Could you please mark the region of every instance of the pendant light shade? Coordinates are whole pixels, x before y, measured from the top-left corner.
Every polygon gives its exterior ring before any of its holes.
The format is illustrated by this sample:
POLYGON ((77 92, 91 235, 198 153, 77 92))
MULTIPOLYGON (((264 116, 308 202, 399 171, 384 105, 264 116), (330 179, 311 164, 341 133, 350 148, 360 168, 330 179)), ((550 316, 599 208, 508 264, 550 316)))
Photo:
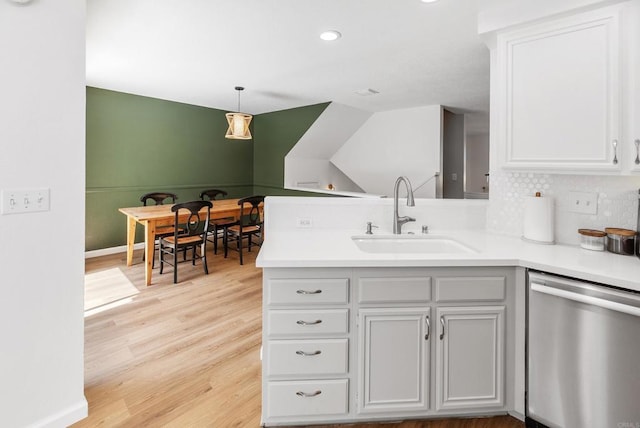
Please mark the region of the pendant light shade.
POLYGON ((226 133, 225 138, 230 139, 250 140, 252 137, 249 126, 252 119, 252 115, 240 113, 240 92, 245 88, 237 86, 235 89, 238 93, 238 111, 225 114, 229 126, 226 133))

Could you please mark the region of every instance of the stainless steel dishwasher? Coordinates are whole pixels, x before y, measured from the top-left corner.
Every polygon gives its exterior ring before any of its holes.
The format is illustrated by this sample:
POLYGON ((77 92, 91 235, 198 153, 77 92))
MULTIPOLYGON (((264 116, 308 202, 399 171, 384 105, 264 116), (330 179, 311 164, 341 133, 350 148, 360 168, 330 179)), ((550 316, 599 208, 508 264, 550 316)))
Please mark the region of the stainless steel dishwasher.
POLYGON ((526 427, 599 428, 640 428, 640 294, 637 293, 537 272, 530 271, 528 279, 527 386, 526 427))

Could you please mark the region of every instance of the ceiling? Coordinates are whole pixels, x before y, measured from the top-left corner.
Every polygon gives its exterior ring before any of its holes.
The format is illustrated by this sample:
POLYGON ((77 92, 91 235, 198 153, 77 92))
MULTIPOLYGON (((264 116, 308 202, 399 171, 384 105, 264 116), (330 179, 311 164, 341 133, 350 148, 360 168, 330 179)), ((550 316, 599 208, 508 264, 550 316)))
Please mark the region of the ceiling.
POLYGON ((416 0, 87 0, 87 85, 95 87, 226 110, 237 110, 239 97, 233 87, 243 86, 240 109, 244 112, 256 114, 331 101, 373 112, 427 105, 440 104, 457 113, 467 113, 467 133, 488 133, 489 85, 489 51, 477 35, 478 0, 440 0, 433 4, 416 0), (339 30, 343 37, 333 42, 322 41, 318 34, 327 29, 339 30), (380 92, 376 95, 360 96, 355 91, 370 88, 380 92))

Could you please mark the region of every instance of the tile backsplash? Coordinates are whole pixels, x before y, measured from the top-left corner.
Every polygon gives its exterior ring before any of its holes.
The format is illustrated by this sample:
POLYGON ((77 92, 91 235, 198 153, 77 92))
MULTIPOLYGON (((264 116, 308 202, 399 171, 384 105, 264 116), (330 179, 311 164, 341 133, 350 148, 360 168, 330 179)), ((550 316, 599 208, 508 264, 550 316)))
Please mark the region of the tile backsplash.
POLYGON ((487 229, 492 232, 515 236, 522 236, 524 209, 523 196, 532 196, 539 190, 544 196, 553 197, 555 201, 555 238, 558 243, 578 245, 580 239, 577 228, 603 229, 607 227, 616 227, 637 230, 638 192, 640 185, 640 176, 605 176, 545 174, 501 171, 492 171, 490 183, 490 202, 487 217, 487 229), (598 193, 597 214, 591 215, 568 212, 571 191, 598 193))

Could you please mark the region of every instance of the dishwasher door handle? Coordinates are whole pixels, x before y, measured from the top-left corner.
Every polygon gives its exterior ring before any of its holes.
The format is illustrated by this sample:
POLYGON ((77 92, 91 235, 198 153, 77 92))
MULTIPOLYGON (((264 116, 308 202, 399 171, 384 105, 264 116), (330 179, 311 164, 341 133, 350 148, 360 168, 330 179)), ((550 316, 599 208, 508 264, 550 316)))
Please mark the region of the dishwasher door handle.
POLYGON ((616 311, 640 317, 640 308, 620 303, 605 299, 580 294, 548 286, 535 282, 531 282, 530 290, 567 299, 616 311))

